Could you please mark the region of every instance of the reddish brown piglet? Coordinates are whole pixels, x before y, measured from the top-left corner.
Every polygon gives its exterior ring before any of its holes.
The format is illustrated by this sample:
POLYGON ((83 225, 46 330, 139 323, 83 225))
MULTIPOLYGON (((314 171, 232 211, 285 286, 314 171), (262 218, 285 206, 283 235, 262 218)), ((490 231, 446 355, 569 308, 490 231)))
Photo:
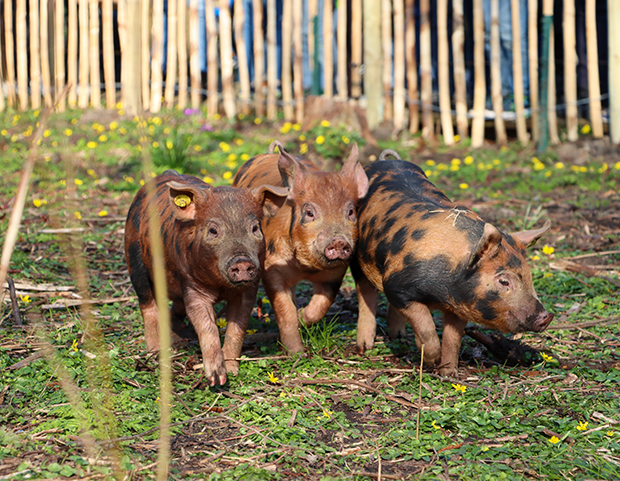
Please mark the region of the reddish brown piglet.
POLYGON ((251 188, 265 183, 290 188, 290 193, 283 207, 274 216, 266 216, 262 223, 267 249, 263 282, 277 319, 282 344, 291 354, 304 351, 299 329, 300 320, 307 325, 317 322, 324 317, 335 298, 353 254, 357 237, 356 203, 367 193, 368 179, 358 160, 358 150, 355 144, 340 172, 322 172, 311 162, 291 156, 277 142, 270 146, 270 153, 258 156, 245 163, 237 173, 233 185, 251 188), (298 310, 295 295, 295 286, 304 279, 314 283, 314 293, 307 306, 298 310), (280 154, 273 154, 275 144, 279 146, 280 154))
MULTIPOLYGON (((171 319, 173 329, 182 325, 183 319, 187 316, 197 334, 202 354, 205 375, 211 386, 226 383, 227 372, 237 374, 239 362, 234 360, 239 357, 257 290, 265 255, 265 243, 260 224, 264 211, 272 212, 282 204, 288 192, 285 188, 266 185, 251 190, 228 187, 212 187, 194 177, 169 170, 154 179, 154 200, 161 227, 168 296, 172 302, 171 319), (227 327, 224 345, 222 350, 213 305, 220 300, 227 301, 227 327)), ((125 253, 131 280, 136 292, 145 327, 145 343, 149 351, 159 350, 158 309, 155 301, 152 256, 149 233, 149 220, 146 185, 137 194, 129 210, 125 230, 125 253)))
POLYGON ((388 318, 389 335, 393 338, 403 333, 407 322, 413 327, 418 346, 424 345, 424 363, 431 365, 439 364, 439 371, 445 375, 453 373, 458 369, 458 356, 466 322, 473 322, 505 332, 544 331, 554 317, 547 312, 535 293, 526 259, 526 248, 534 243, 549 228, 549 221, 540 229, 507 234, 481 219, 476 213, 451 201, 428 180, 420 168, 410 162, 382 160, 387 154, 398 155, 392 151, 383 151, 381 160, 365 168, 370 182, 368 194, 358 207, 360 234, 355 261, 351 264, 358 291, 359 307, 357 346, 360 352, 373 347, 376 329, 377 290, 384 292, 389 303, 388 318), (440 343, 430 310, 440 310, 443 314, 443 337, 440 343))

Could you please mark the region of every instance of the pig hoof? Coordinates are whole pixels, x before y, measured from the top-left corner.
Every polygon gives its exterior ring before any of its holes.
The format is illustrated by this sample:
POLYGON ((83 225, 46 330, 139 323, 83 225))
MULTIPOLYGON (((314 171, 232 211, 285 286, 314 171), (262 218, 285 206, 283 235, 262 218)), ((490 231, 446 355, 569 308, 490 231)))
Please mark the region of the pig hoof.
POLYGON ((239 362, 235 361, 226 361, 225 365, 226 367, 227 374, 238 375, 239 369, 239 362))

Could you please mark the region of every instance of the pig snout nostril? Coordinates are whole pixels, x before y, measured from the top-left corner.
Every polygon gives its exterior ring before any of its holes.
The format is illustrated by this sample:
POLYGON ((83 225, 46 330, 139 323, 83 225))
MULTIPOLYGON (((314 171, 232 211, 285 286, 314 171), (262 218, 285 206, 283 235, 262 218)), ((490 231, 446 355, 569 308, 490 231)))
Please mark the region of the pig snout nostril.
POLYGON ((234 283, 251 281, 255 279, 257 274, 257 268, 255 264, 250 260, 246 258, 242 258, 233 262, 228 269, 227 273, 230 280, 234 283))
POLYGON ((333 239, 325 249, 325 256, 330 260, 347 260, 350 258, 352 251, 351 245, 343 238, 336 238, 338 239, 333 239))
POLYGON ((551 322, 555 316, 551 313, 544 313, 546 314, 540 316, 535 323, 534 327, 535 331, 540 332, 545 330, 551 322))

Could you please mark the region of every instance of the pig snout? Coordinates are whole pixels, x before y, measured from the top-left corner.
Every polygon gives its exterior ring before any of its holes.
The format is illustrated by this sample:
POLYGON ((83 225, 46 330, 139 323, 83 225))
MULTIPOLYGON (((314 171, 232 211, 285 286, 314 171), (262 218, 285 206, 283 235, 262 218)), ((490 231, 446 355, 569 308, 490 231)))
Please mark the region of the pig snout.
POLYGON ((544 311, 538 315, 535 319, 532 325, 532 330, 535 332, 541 332, 545 330, 549 325, 554 318, 554 314, 544 311))
POLYGON ((227 276, 230 281, 235 284, 253 281, 258 277, 259 270, 256 264, 249 258, 245 256, 235 256, 230 262, 227 269, 227 276))
POLYGON ((352 248, 350 244, 342 237, 333 238, 325 248, 324 253, 327 259, 332 260, 341 260, 345 261, 349 259, 352 253, 352 248))

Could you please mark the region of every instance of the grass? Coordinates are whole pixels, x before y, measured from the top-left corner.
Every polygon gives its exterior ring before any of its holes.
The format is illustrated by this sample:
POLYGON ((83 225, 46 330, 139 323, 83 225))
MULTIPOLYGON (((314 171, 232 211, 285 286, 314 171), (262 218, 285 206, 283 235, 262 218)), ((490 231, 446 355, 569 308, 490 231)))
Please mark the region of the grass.
MULTIPOLYGON (((339 297, 324 321, 302 332, 309 354, 285 358, 278 349, 276 320, 262 289, 250 325, 240 372, 223 387, 209 388, 193 367, 202 360, 196 342, 178 347, 173 357, 172 429, 170 479, 407 479, 620 479, 620 309, 617 253, 594 255, 619 249, 620 166, 610 157, 589 158, 586 164, 572 164, 552 151, 536 159, 530 146, 474 150, 465 145, 416 154, 416 137, 381 143, 416 161, 439 188, 507 231, 528 228, 550 216, 554 226, 529 253, 535 287, 544 305, 557 316, 548 332, 511 336, 512 345, 532 348, 522 365, 508 366, 470 336, 464 337, 459 375, 446 380, 425 369, 422 375, 420 399, 419 356, 411 331, 406 339, 391 341, 385 336, 385 300, 381 299, 378 343, 363 357, 354 350, 357 303, 352 279, 347 275, 339 297)), ((124 264, 122 235, 126 211, 141 182, 141 152, 149 148, 157 173, 171 167, 225 185, 245 159, 262 152, 277 137, 294 153, 307 149, 308 158, 346 156, 349 141, 361 140, 343 127, 324 122, 308 133, 291 124, 239 120, 234 126, 221 120, 207 121, 202 112, 172 112, 145 119, 124 119, 122 115, 75 111, 53 116, 41 145, 18 243, 10 267, 15 282, 70 287, 70 291, 42 291, 18 287, 25 327, 15 325, 9 303, 0 304, 0 479, 89 478, 152 479, 156 471, 160 400, 158 362, 144 351, 142 322, 124 264), (80 292, 74 269, 75 250, 86 260, 89 292, 80 292), (100 303, 84 307, 49 308, 54 304, 87 296, 100 303), (60 228, 84 229, 67 237, 53 232, 60 228), (98 326, 99 339, 88 326, 89 317, 98 326), (29 358, 49 346, 52 354, 29 358)), ((10 207, 37 114, 0 113, 1 186, 0 240, 4 240, 10 207)), ((309 298, 310 286, 300 285, 297 298, 309 298)))

